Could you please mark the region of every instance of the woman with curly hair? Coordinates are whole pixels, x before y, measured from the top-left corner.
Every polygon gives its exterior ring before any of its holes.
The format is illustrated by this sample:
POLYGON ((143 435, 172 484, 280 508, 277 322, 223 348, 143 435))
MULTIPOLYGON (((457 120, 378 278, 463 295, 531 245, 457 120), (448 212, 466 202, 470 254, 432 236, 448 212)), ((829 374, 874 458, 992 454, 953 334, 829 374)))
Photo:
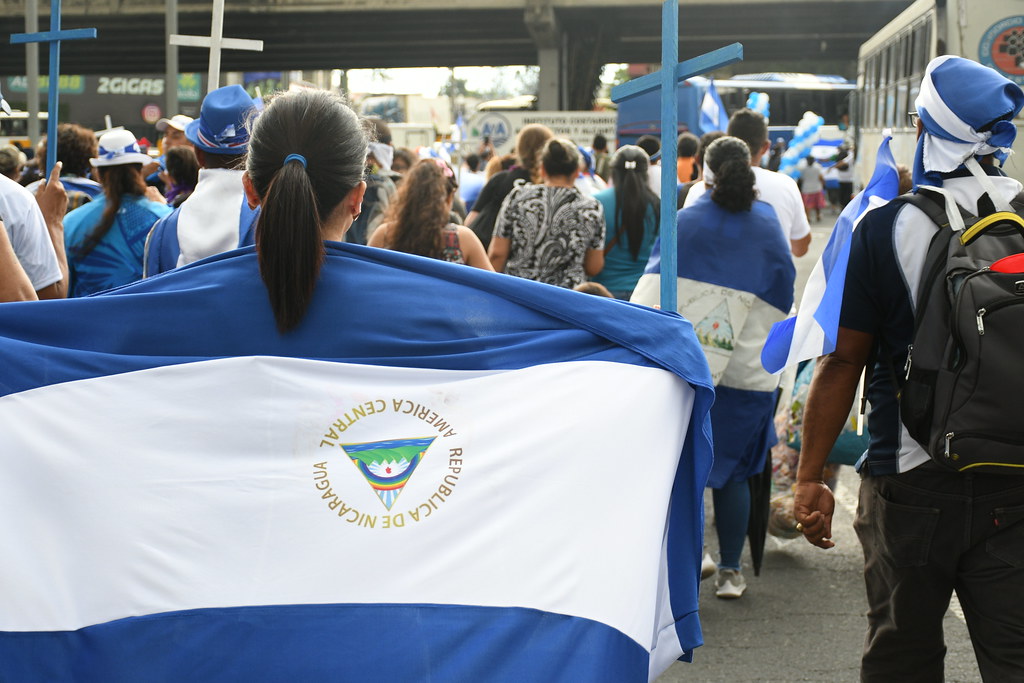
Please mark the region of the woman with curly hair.
POLYGON ((383 222, 371 236, 367 246, 384 248, 489 270, 493 269, 480 240, 469 228, 451 223, 449 219, 458 184, 452 169, 444 160, 431 158, 419 161, 406 173, 395 200, 389 206, 383 222))
MULTIPOLYGON (((739 598, 747 588, 739 565, 746 536, 751 502, 747 479, 764 470, 765 458, 777 439, 773 419, 779 378, 764 371, 759 358, 771 325, 786 318, 792 305, 795 273, 788 242, 772 206, 757 199, 749 149, 739 138, 725 136, 712 143, 705 152, 705 183, 711 188, 692 205, 678 213, 678 312, 692 322, 711 370, 716 396, 711 416, 714 439, 714 462, 707 484, 712 490, 720 555, 716 593, 719 598, 739 598)), ((631 300, 648 306, 659 302, 660 245, 656 245, 631 300)))

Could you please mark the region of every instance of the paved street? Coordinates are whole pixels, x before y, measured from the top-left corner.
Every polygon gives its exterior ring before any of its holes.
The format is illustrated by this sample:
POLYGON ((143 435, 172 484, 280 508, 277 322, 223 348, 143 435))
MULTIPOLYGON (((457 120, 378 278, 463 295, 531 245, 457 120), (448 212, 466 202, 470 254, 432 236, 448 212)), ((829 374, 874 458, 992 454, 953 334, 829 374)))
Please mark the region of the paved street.
MULTIPOLYGON (((714 578, 702 583, 700 610, 705 645, 696 650, 693 663, 676 663, 658 679, 659 683, 693 682, 787 682, 796 681, 851 682, 859 680, 859 659, 866 627, 861 548, 852 527, 856 504, 858 478, 851 468, 844 468, 837 493, 837 511, 833 526, 835 548, 825 551, 811 546, 801 539, 780 542, 769 535, 761 577, 754 577, 748 555, 744 559, 744 572, 749 586, 746 593, 740 600, 720 600, 714 596, 714 578)), ((964 622, 955 601, 944 622, 947 646, 946 679, 949 683, 970 683, 981 681, 964 622)), ((801 288, 825 244, 831 228, 822 222, 815 226, 811 253, 798 260, 798 284, 801 288)), ((717 558, 717 547, 709 496, 706 496, 706 543, 717 558)))

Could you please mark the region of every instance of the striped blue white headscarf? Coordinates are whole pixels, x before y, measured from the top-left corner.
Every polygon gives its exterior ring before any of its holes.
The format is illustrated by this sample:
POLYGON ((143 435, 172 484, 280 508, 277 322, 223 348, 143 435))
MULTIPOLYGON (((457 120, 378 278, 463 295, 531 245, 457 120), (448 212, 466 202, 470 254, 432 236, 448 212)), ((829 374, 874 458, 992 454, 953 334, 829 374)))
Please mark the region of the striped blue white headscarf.
MULTIPOLYGON (((925 130, 918 140, 914 163, 913 178, 915 185, 942 186, 941 174, 953 171, 975 158, 992 154, 1003 163, 1009 154, 1016 135, 1016 127, 1011 119, 1024 107, 1024 94, 1020 87, 989 68, 967 59, 947 55, 935 58, 929 63, 915 105, 925 130)), ((966 165, 976 176, 982 171, 972 162, 966 165)))

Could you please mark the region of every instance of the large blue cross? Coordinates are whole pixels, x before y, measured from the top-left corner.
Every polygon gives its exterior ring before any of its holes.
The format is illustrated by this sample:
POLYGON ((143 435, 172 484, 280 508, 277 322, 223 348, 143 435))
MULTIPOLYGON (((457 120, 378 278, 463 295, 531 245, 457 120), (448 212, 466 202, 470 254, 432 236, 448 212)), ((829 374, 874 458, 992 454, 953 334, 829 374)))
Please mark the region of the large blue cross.
POLYGON ((61 0, 51 0, 50 30, 45 32, 13 34, 10 39, 11 44, 20 44, 49 42, 49 84, 46 168, 42 170, 44 175, 56 164, 57 146, 57 128, 59 115, 58 102, 60 68, 60 43, 64 40, 89 39, 98 37, 96 28, 61 30, 61 0))
POLYGON ((676 231, 677 193, 676 159, 678 118, 676 89, 677 83, 743 59, 743 46, 736 43, 682 62, 678 62, 678 0, 666 0, 662 7, 662 61, 661 70, 612 88, 611 99, 617 103, 656 90, 661 89, 661 194, 659 234, 661 259, 660 292, 662 310, 677 311, 677 236, 676 231))

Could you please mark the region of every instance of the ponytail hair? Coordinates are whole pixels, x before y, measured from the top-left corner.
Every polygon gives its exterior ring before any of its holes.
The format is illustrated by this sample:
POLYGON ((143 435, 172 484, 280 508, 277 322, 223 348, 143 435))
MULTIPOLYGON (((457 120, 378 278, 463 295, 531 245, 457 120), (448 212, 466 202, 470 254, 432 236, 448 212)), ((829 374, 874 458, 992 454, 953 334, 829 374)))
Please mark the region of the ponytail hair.
POLYGON ((77 258, 83 258, 95 249, 111 229, 121 208, 123 197, 127 195, 140 197, 145 195, 146 185, 141 169, 142 164, 117 164, 97 168, 105 198, 105 205, 99 222, 87 235, 84 241, 75 251, 77 258))
POLYGON ((309 91, 286 92, 274 97, 252 125, 246 171, 262 204, 256 228, 256 247, 261 278, 264 282, 279 332, 288 332, 300 323, 311 301, 324 255, 322 230, 326 219, 351 190, 362 181, 367 151, 367 138, 358 118, 340 97, 327 91, 309 91))
POLYGON ((750 166, 750 152, 746 143, 736 137, 724 136, 714 141, 705 152, 705 167, 710 170, 709 178, 712 183, 711 199, 729 212, 749 211, 756 197, 754 173, 750 166))
POLYGON ((541 155, 546 143, 555 136, 548 127, 541 124, 528 124, 521 129, 516 137, 515 152, 517 165, 530 173, 532 182, 536 183, 540 182, 540 163, 541 155))
MULTIPOLYGON (((650 188, 648 180, 649 158, 647 152, 635 145, 626 145, 617 150, 611 161, 612 182, 615 195, 615 213, 613 225, 616 235, 621 235, 624 231, 629 251, 634 261, 638 260, 643 241, 645 220, 648 212, 653 209, 656 218, 655 225, 657 227, 660 213, 660 203, 657 196, 650 188)), ((622 244, 622 236, 618 239, 622 244)))

